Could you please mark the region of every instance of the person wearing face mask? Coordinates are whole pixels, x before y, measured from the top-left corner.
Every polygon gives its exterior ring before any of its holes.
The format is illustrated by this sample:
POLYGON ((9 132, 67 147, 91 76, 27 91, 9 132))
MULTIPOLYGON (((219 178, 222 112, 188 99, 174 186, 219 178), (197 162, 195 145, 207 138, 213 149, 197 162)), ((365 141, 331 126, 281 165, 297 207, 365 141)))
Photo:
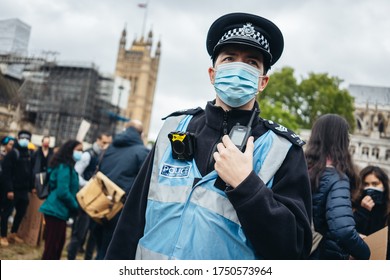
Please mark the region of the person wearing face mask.
MULTIPOLYGON (((83 188, 88 181, 95 173, 104 152, 111 143, 111 136, 107 133, 100 133, 96 140, 93 144, 92 147, 83 152, 80 160, 76 162, 75 167, 76 172, 79 174, 79 189, 83 188)), ((87 235, 89 229, 91 229, 88 239, 85 254, 85 259, 92 259, 94 248, 94 239, 91 233, 95 225, 91 218, 81 208, 78 215, 74 217, 74 222, 72 225, 72 231, 71 240, 67 248, 68 256, 68 260, 75 260, 77 254, 82 247, 87 235)))
MULTIPOLYGON (((385 227, 390 225, 390 190, 389 177, 383 169, 377 166, 368 165, 359 172, 360 182, 360 186, 353 195, 354 215, 356 225, 356 229, 360 234, 369 235, 385 227)), ((390 233, 389 235, 387 253, 387 260, 390 260, 390 233)))
POLYGON ((295 134, 283 126, 259 117, 260 109, 256 99, 270 81, 266 71, 280 59, 284 44, 282 33, 274 23, 260 16, 244 13, 231 13, 218 18, 210 27, 205 43, 213 64, 208 70, 210 81, 216 92, 215 100, 207 102, 205 109, 199 108, 175 112, 168 116, 158 136, 157 141, 138 175, 128 196, 105 259, 306 259, 310 253, 312 238, 310 223, 311 217, 311 194, 307 168, 302 148, 304 142, 295 134))
POLYGON ((8 245, 6 241, 13 243, 22 243, 24 242, 17 234, 21 222, 26 213, 29 202, 29 198, 28 193, 32 191, 33 187, 31 154, 28 148, 28 145, 31 139, 31 132, 24 130, 18 131, 18 138, 12 150, 8 152, 3 161, 3 189, 4 195, 2 195, 1 228, 1 243, 4 247, 8 245), (15 208, 15 214, 9 237, 8 234, 8 219, 12 214, 15 208))
MULTIPOLYGON (((2 168, 2 164, 5 157, 7 153, 11 151, 13 148, 14 144, 16 140, 14 137, 10 136, 6 136, 2 138, 0 144, 1 149, 0 154, 0 184, 1 186, 2 178, 1 180, 2 168)), ((2 193, 1 194, 2 196, 2 193)))
POLYGON ((46 172, 48 167, 48 163, 52 157, 53 155, 53 148, 50 147, 50 136, 43 136, 41 144, 41 147, 40 147, 34 152, 32 158, 33 174, 34 178, 36 173, 46 172))
MULTIPOLYGON (((143 124, 140 120, 132 119, 125 126, 125 130, 122 132, 115 135, 112 143, 104 154, 99 170, 118 186, 125 191, 126 195, 131 191, 135 179, 149 152, 149 149, 145 147, 142 137, 143 135, 143 124)), ((102 224, 97 224, 93 232, 93 235, 96 241, 97 252, 96 257, 97 260, 104 259, 106 253, 119 217, 120 215, 120 210, 112 219, 102 224)))
POLYGON ((0 156, 1 160, 2 161, 7 153, 11 151, 13 148, 14 144, 16 140, 14 137, 10 136, 6 136, 2 138, 1 143, 2 148, 0 156))
POLYGON ((50 193, 39 209, 40 212, 44 214, 45 226, 44 238, 45 242, 42 259, 49 260, 59 260, 65 243, 66 235, 66 221, 80 209, 76 198, 76 194, 79 189, 79 182, 78 175, 74 168, 75 163, 81 159, 82 153, 82 144, 76 140, 67 140, 53 156, 50 162, 48 171, 50 175, 49 179, 50 193))
MULTIPOLYGON (((1 144, 0 165, 0 212, 1 214, 7 209, 2 206, 9 207, 9 203, 7 203, 7 198, 6 200, 7 195, 4 188, 3 187, 2 165, 5 157, 10 151, 12 151, 14 144, 16 140, 14 137, 10 136, 6 136, 1 139, 1 144)), ((0 246, 7 247, 9 244, 7 237, 0 237, 0 246)))
POLYGON ((357 186, 358 176, 355 170, 354 163, 349 152, 349 127, 348 123, 342 116, 335 114, 325 114, 317 118, 313 124, 310 137, 305 152, 308 167, 312 190, 313 218, 313 225, 315 232, 319 233, 323 236, 318 245, 313 251, 310 258, 314 260, 347 260, 351 259, 362 260, 369 260, 371 252, 369 247, 359 235, 356 229, 353 217, 353 210, 351 204, 351 194, 357 186))

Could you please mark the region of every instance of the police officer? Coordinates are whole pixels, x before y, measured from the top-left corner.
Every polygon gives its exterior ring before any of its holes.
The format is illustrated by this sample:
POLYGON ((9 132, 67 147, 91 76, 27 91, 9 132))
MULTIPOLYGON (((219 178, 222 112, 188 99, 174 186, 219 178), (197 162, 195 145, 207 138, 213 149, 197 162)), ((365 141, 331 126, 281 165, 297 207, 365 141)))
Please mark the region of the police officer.
POLYGON ((154 147, 135 182, 127 200, 106 256, 107 259, 302 259, 308 258, 312 243, 311 222, 311 196, 306 164, 302 148, 304 142, 295 134, 281 125, 258 117, 259 108, 255 98, 266 86, 269 80, 267 72, 281 56, 284 44, 282 33, 274 23, 260 16, 243 13, 231 13, 218 18, 210 27, 207 37, 207 50, 214 64, 207 70, 216 92, 215 100, 208 102, 204 110, 200 108, 176 112, 167 117, 154 147))

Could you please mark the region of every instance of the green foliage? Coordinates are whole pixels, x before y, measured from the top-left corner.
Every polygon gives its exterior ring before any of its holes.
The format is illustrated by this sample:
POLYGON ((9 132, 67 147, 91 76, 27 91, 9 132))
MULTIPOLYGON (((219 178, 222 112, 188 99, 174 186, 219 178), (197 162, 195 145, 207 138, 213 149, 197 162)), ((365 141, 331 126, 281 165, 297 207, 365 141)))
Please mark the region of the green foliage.
POLYGON ((339 88, 342 80, 337 77, 332 77, 327 74, 321 73, 322 74, 309 73, 308 78, 303 79, 299 84, 294 76, 294 69, 290 67, 285 67, 278 71, 274 72, 270 77, 269 83, 264 91, 258 97, 261 110, 262 110, 261 116, 279 123, 293 130, 298 128, 307 129, 311 129, 314 122, 319 116, 329 113, 339 114, 347 120, 352 130, 356 127, 353 114, 354 110, 353 99, 350 95, 347 90, 339 88))
POLYGON ((296 115, 290 113, 283 105, 280 101, 275 101, 272 103, 267 99, 262 99, 260 102, 261 113, 261 117, 263 118, 272 120, 298 133, 299 126, 296 115))

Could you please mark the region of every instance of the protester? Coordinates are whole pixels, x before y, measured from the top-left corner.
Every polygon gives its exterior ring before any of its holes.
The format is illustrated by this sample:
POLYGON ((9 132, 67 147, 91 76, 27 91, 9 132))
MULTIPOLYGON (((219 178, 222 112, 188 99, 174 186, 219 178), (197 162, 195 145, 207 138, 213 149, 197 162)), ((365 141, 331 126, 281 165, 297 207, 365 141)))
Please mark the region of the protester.
MULTIPOLYGON (((5 192, 2 174, 2 167, 3 161, 8 152, 10 152, 13 148, 13 146, 16 140, 14 137, 10 136, 6 136, 2 138, 1 142, 0 163, 0 214, 2 215, 3 211, 5 210, 3 207, 3 201, 7 206, 6 200, 7 193, 5 192)), ((0 237, 0 246, 7 247, 9 244, 7 237, 0 237)))
POLYGON ((79 188, 78 176, 74 168, 74 163, 81 159, 82 151, 82 145, 79 141, 73 140, 69 140, 62 145, 57 153, 55 153, 49 164, 48 171, 50 175, 49 183, 50 185, 50 194, 38 210, 44 214, 45 222, 45 233, 44 237, 45 243, 42 259, 49 260, 59 260, 65 243, 66 235, 66 221, 80 209, 76 199, 76 194, 79 188))
POLYGON ((319 232, 323 237, 317 248, 313 253, 311 259, 347 259, 351 258, 358 259, 369 259, 370 255, 370 250, 368 246, 359 235, 355 228, 355 223, 353 216, 351 202, 351 191, 355 189, 358 179, 353 162, 348 150, 349 144, 349 127, 344 118, 334 114, 327 114, 318 118, 313 125, 310 138, 305 151, 309 172, 312 190, 313 204, 313 219, 315 231, 319 232))
MULTIPOLYGON (((353 197, 353 201, 355 206, 354 216, 356 224, 356 229, 360 234, 369 235, 385 227, 390 225, 390 193, 389 178, 384 170, 377 166, 370 165, 360 170, 360 186, 356 191, 353 197)), ((387 260, 390 260, 390 234, 389 232, 387 248, 387 260)))
POLYGON ((41 143, 41 147, 38 148, 34 153, 32 157, 33 175, 35 178, 35 175, 42 172, 46 172, 48 167, 48 164, 54 153, 52 148, 50 146, 50 136, 43 136, 41 143))
MULTIPOLYGON (((75 169, 79 176, 79 188, 81 189, 95 173, 99 163, 102 154, 111 142, 111 138, 109 134, 105 133, 101 133, 91 147, 84 152, 83 153, 80 161, 76 162, 75 169)), ((89 229, 93 230, 95 226, 94 222, 90 218, 81 208, 72 225, 72 231, 71 240, 67 248, 69 260, 74 260, 78 252, 81 248, 87 236, 88 230, 89 229)), ((93 236, 90 232, 85 253, 85 259, 92 259, 95 241, 93 236)))
POLYGON ((0 143, 1 143, 0 160, 0 185, 1 187, 1 183, 2 165, 3 161, 7 153, 11 151, 12 150, 16 139, 10 136, 5 136, 7 137, 3 137, 0 143))
MULTIPOLYGON (((149 152, 149 150, 145 147, 141 136, 143 132, 143 126, 141 122, 137 120, 131 120, 126 126, 125 132, 115 135, 112 145, 110 145, 104 154, 99 170, 121 188, 128 194, 132 187, 134 180, 149 152)), ((120 214, 120 211, 113 219, 101 225, 97 224, 94 231, 96 239, 98 252, 96 258, 97 259, 104 259, 109 243, 110 242, 120 214)))
POLYGON ((155 145, 139 174, 128 196, 106 256, 107 259, 304 259, 310 254, 312 239, 310 224, 311 216, 311 196, 307 168, 302 148, 303 142, 297 135, 280 125, 260 118, 256 97, 267 85, 269 78, 266 74, 269 69, 280 57, 284 46, 282 33, 274 23, 256 15, 241 13, 233 13, 222 16, 211 25, 206 41, 207 49, 214 65, 208 69, 210 80, 216 90, 216 99, 207 103, 205 110, 200 108, 175 112, 168 117, 160 132, 155 145))
POLYGON ((24 130, 18 131, 18 139, 12 150, 8 152, 3 161, 2 168, 3 166, 3 196, 1 218, 1 234, 3 246, 6 245, 5 239, 7 238, 8 232, 8 220, 15 208, 15 214, 8 241, 12 243, 22 243, 24 242, 17 234, 21 222, 26 213, 29 202, 29 192, 31 192, 33 188, 32 171, 31 154, 28 149, 28 145, 31 139, 31 132, 24 130))
POLYGON ((0 159, 3 160, 6 154, 12 150, 15 142, 17 140, 14 137, 10 136, 6 136, 2 138, 1 143, 2 148, 1 151, 1 155, 0 153, 1 158, 0 159))

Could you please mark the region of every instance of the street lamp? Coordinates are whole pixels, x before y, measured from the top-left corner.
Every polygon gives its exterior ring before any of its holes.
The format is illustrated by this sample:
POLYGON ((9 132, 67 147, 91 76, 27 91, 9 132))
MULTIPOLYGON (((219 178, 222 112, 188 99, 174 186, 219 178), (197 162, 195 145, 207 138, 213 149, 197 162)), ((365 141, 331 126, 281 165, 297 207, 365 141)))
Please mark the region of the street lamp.
POLYGON ((119 91, 117 105, 117 110, 114 122, 114 126, 113 135, 114 136, 116 132, 116 128, 118 119, 120 112, 120 106, 119 108, 120 104, 122 91, 124 88, 122 84, 118 86, 119 91))

